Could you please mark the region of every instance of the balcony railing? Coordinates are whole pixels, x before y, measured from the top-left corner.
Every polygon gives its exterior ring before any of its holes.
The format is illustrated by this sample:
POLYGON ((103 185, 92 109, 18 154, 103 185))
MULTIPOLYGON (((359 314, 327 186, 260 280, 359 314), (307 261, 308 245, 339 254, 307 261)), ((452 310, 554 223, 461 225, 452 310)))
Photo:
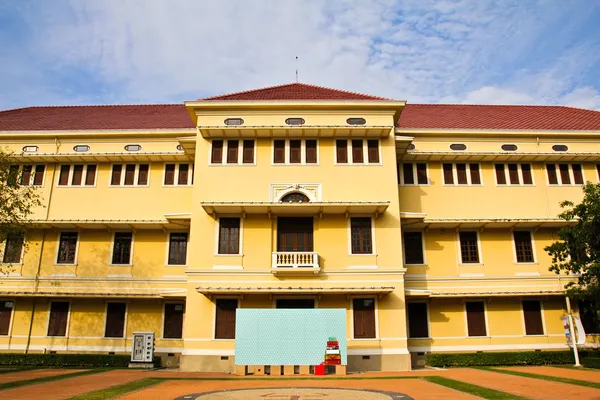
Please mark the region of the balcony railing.
POLYGON ((272 270, 274 273, 285 272, 290 272, 294 273, 301 272, 307 272, 318 273, 320 269, 319 267, 318 252, 272 252, 272 270))

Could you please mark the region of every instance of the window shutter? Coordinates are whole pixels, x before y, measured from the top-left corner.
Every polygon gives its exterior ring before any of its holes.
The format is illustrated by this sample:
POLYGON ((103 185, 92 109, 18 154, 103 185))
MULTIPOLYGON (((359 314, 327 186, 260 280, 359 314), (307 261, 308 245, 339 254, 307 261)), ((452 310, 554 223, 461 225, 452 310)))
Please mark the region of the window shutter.
POLYGON ((368 148, 368 162, 371 163, 379 163, 379 141, 377 140, 368 140, 367 144, 368 148))
POLYGON ((510 183, 514 185, 518 185, 520 182, 519 183, 518 165, 516 164, 508 164, 508 169, 509 173, 510 183))
POLYGON ((452 164, 448 163, 444 163, 443 165, 443 169, 444 183, 447 184, 454 184, 453 172, 453 168, 452 164))
POLYGON ((134 181, 136 165, 134 164, 127 164, 125 170, 125 174, 124 185, 134 185, 134 181))
POLYGON ((230 164, 234 164, 238 163, 238 151, 239 141, 237 140, 228 140, 227 157, 227 163, 230 164))
POLYGON ((88 164, 87 167, 86 172, 85 185, 89 186, 93 186, 95 183, 95 179, 97 166, 94 164, 88 164))
POLYGON ((569 184, 571 183, 570 179, 569 170, 569 165, 567 164, 559 164, 560 175, 561 177, 561 182, 564 186, 564 184, 569 184))
POLYGON ((317 141, 315 140, 306 140, 305 144, 306 150, 306 163, 309 164, 317 163, 317 141))
POLYGON ((215 339, 235 339, 235 325, 236 319, 237 299, 217 299, 216 304, 215 339))
POLYGON ((465 184, 469 183, 467 181, 466 164, 461 163, 457 164, 456 163, 457 179, 457 183, 460 184, 465 184))
POLYGON ((558 180, 557 176, 556 167, 554 164, 547 164, 546 166, 549 184, 558 184, 558 180))
POLYGON ((107 310, 105 330, 105 337, 123 338, 124 334, 125 322, 126 304, 124 303, 107 303, 107 310))
POLYGON ((37 186, 41 186, 43 182, 45 170, 45 165, 37 165, 35 169, 35 172, 33 184, 37 186))
POLYGON ((164 317, 163 338, 170 339, 177 339, 182 338, 183 319, 184 313, 184 304, 165 304, 164 317))
POLYGON ((371 222, 371 217, 361 217, 359 218, 351 218, 351 246, 352 254, 372 254, 371 222))
POLYGON ((504 185, 507 183, 505 174, 504 165, 505 164, 495 164, 495 168, 497 184, 500 185, 504 185))
POLYGON ((149 164, 140 164, 139 167, 138 176, 138 180, 137 184, 140 185, 146 185, 148 184, 148 180, 149 164))
POLYGON ((68 179, 69 175, 70 167, 69 165, 61 165, 58 185, 64 186, 68 185, 68 179))
POLYGON ((336 140, 336 157, 337 163, 343 164, 348 163, 347 142, 347 140, 336 140))
POLYGON ((425 338, 429 336, 428 330, 427 309, 427 303, 407 303, 407 308, 409 331, 409 338, 425 338))
POLYGON ((363 153, 363 141, 361 140, 352 140, 352 162, 355 163, 362 163, 364 162, 363 153))
POLYGON ((179 164, 179 166, 178 185, 186 185, 188 184, 189 172, 189 164, 179 164))
POLYGON ((526 335, 541 335, 544 333, 543 329, 543 325, 541 313, 541 305, 540 301, 534 300, 523 301, 523 307, 524 317, 525 323, 526 335))
POLYGON ((32 165, 24 165, 22 171, 20 183, 22 185, 30 185, 32 173, 32 165))
POLYGON ((527 231, 514 231, 514 237, 516 253, 517 262, 534 262, 531 237, 531 233, 527 231))
POLYGON ((581 164, 572 164, 573 176, 575 185, 576 184, 583 184, 582 168, 581 164))
POLYGON ((74 165, 72 178, 71 185, 76 186, 77 186, 81 185, 82 181, 83 173, 83 165, 77 164, 79 165, 74 165))
POLYGON ((254 140, 244 140, 243 143, 243 163, 250 163, 250 164, 254 163, 254 140))
POLYGON ((474 163, 470 164, 469 163, 471 178, 471 184, 476 185, 481 184, 481 181, 479 168, 479 164, 474 163))
POLYGON ((290 163, 301 163, 301 140, 290 140, 290 163))
POLYGON ((212 142, 211 163, 216 164, 220 164, 222 163, 223 151, 223 141, 221 140, 213 140, 212 142))
POLYGON ((68 302, 51 302, 51 308, 48 329, 48 336, 66 336, 66 331, 68 318, 69 304, 68 302))
POLYGON ((275 140, 274 143, 274 163, 279 164, 285 163, 285 140, 275 140))
POLYGON ((523 184, 529 185, 533 184, 531 169, 531 165, 529 164, 521 164, 522 173, 523 177, 523 184))
POLYGON ((485 320, 484 302, 466 302, 467 321, 468 327, 468 336, 487 336, 485 320))
POLYGON ((375 318, 374 299, 353 299, 353 305, 354 337, 357 338, 376 338, 375 318))
POLYGON ((416 166, 417 174, 417 178, 418 184, 428 184, 427 172, 427 168, 425 163, 417 163, 416 166))
POLYGON ((0 301, 0 335, 8 335, 9 333, 10 324, 12 312, 13 307, 14 303, 10 301, 0 301))
POLYGON ((402 163, 403 177, 403 184, 407 185, 411 185, 414 184, 413 168, 413 164, 411 163, 404 163, 403 165, 402 163))
POLYGON ((115 164, 112 169, 111 184, 112 185, 120 185, 122 166, 121 164, 115 164))

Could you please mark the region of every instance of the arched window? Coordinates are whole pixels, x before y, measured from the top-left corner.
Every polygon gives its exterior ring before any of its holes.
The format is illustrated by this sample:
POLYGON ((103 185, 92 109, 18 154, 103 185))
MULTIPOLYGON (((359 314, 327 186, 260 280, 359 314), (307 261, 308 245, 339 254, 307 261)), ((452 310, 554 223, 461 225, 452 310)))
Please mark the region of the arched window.
POLYGON ((310 199, 305 195, 301 193, 297 192, 293 192, 286 195, 281 199, 281 202, 286 203, 309 203, 310 199))

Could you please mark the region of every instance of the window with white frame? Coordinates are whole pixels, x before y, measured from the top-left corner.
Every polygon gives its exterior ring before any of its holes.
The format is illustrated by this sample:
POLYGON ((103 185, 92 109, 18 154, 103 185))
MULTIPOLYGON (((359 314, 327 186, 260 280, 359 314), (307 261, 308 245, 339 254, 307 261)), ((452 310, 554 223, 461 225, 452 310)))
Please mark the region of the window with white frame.
POLYGON ((527 231, 514 231, 513 233, 517 263, 534 263, 534 254, 533 249, 531 232, 527 231))
POLYGON ((309 165, 318 163, 318 141, 315 139, 275 139, 273 142, 273 164, 294 165, 309 165))
POLYGON ((59 175, 58 186, 71 186, 75 187, 82 186, 93 186, 96 184, 97 166, 96 164, 71 164, 73 165, 64 164, 60 166, 59 175))
POLYGON ((495 164, 496 181, 498 185, 533 185, 533 180, 531 164, 525 164, 510 163, 506 164, 495 164))
POLYGON ((32 164, 18 165, 14 164, 9 167, 9 173, 8 178, 13 184, 16 183, 23 186, 42 186, 44 181, 45 171, 45 164, 32 164))
POLYGON ((445 185, 481 185, 481 180, 480 167, 478 163, 443 163, 442 165, 444 182, 445 185))
POLYGON ((427 163, 399 163, 397 167, 398 177, 398 181, 400 185, 425 185, 429 184, 428 178, 427 167, 427 163))
POLYGON ((240 254, 241 219, 239 218, 224 217, 219 219, 218 244, 218 254, 230 254, 236 255, 240 254))
POLYGON ((149 164, 113 164, 111 174, 110 186, 148 186, 149 182, 149 164))
POLYGON ((169 235, 168 262, 167 260, 168 265, 186 265, 188 234, 187 232, 171 232, 169 235))
POLYGON ((7 234, 4 246, 2 258, 2 262, 6 264, 17 264, 21 263, 22 256, 24 244, 24 234, 20 232, 7 234))
POLYGON ((133 234, 132 232, 115 232, 113 239, 113 248, 111 260, 111 265, 130 265, 132 262, 133 234))
POLYGON ((584 181, 582 165, 577 163, 570 164, 564 163, 559 164, 546 164, 548 180, 549 185, 582 185, 584 181))
POLYGON ((423 232, 419 231, 407 231, 403 233, 404 257, 405 264, 410 265, 424 265, 424 255, 423 236, 423 232))
POLYGON ((193 184, 193 165, 189 163, 169 163, 165 164, 164 179, 163 184, 166 186, 188 186, 193 184))
POLYGON ((379 139, 339 139, 335 141, 336 147, 336 164, 380 164, 379 139))
POLYGON ((461 263, 465 264, 474 263, 480 263, 479 251, 478 246, 478 236, 477 232, 473 231, 463 231, 459 233, 460 250, 461 258, 461 263))
POLYGON ((210 165, 234 165, 255 164, 255 140, 251 139, 238 139, 220 140, 212 140, 211 145, 211 150, 210 165))
POLYGON ((61 232, 59 238, 57 259, 56 262, 58 264, 75 264, 77 248, 78 236, 78 232, 61 232))
POLYGON ((350 240, 351 254, 373 254, 372 225, 371 217, 350 217, 350 240))

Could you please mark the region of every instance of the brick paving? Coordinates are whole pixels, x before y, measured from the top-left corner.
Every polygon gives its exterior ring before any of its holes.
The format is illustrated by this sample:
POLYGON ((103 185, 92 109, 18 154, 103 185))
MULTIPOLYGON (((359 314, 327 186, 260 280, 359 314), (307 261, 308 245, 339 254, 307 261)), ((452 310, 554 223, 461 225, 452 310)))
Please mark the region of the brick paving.
MULTIPOLYGON (((600 390, 592 388, 549 381, 532 378, 528 378, 500 373, 465 368, 465 369, 447 370, 442 376, 461 381, 533 399, 548 400, 579 399, 577 400, 600 399, 600 390)), ((523 371, 533 371, 528 368, 523 371)))
POLYGON ((20 381, 60 375, 73 373, 83 371, 79 369, 38 369, 36 370, 23 371, 17 372, 13 372, 0 374, 0 384, 4 384, 4 383, 20 381))
POLYGON ((534 366, 530 367, 506 367, 501 369, 511 370, 521 372, 544 375, 563 378, 586 381, 600 383, 600 371, 581 370, 575 369, 544 366, 534 366))

